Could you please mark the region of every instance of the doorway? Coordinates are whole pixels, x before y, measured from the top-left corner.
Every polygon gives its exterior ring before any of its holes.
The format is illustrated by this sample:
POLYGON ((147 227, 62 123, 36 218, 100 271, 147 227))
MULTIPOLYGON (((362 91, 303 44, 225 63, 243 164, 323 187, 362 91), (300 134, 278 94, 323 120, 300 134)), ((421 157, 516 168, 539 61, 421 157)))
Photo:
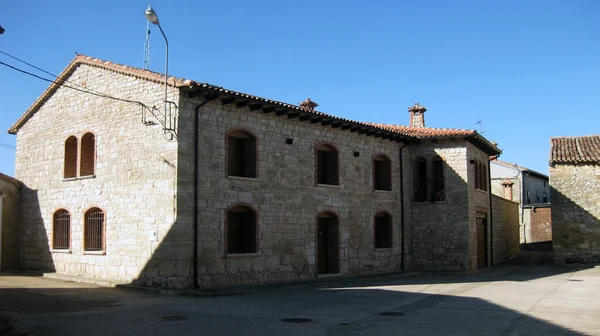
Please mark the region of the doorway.
POLYGON ((338 218, 334 213, 325 212, 318 215, 317 220, 317 268, 318 274, 334 274, 339 273, 339 243, 338 222, 338 218))
POLYGON ((477 235, 477 267, 478 269, 487 267, 487 215, 482 213, 477 213, 476 217, 477 235))

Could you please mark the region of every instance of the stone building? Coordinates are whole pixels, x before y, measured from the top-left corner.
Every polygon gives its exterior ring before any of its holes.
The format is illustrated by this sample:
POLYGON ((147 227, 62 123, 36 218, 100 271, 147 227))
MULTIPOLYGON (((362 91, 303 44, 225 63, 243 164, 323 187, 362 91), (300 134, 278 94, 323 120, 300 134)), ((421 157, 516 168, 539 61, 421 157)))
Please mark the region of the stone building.
POLYGON ((552 239, 552 228, 550 216, 551 210, 550 206, 551 196, 548 176, 531 169, 497 159, 490 161, 492 192, 496 195, 512 201, 518 202, 520 207, 519 212, 520 242, 523 249, 533 248, 536 249, 540 248, 540 244, 550 247, 552 239))
POLYGON ((417 104, 409 109, 411 126, 387 125, 353 121, 316 111, 314 102, 292 105, 181 78, 169 77, 166 100, 163 76, 157 73, 78 55, 59 77, 8 131, 17 136, 16 176, 22 183, 23 230, 21 260, 24 268, 45 270, 63 278, 109 284, 126 283, 172 288, 195 287, 200 288, 313 279, 322 276, 347 275, 416 270, 468 271, 503 261, 513 253, 516 219, 513 202, 495 200, 489 192, 489 157, 499 155, 501 150, 475 131, 427 128, 424 121, 425 108, 417 104))
POLYGON ((15 179, 0 172, 0 270, 19 268, 19 243, 20 229, 19 225, 20 221, 20 195, 21 183, 15 179))
POLYGON ((592 136, 570 137, 559 137, 551 139, 550 165, 550 181, 552 198, 553 250, 556 262, 560 264, 569 263, 600 263, 600 192, 600 135, 592 136))

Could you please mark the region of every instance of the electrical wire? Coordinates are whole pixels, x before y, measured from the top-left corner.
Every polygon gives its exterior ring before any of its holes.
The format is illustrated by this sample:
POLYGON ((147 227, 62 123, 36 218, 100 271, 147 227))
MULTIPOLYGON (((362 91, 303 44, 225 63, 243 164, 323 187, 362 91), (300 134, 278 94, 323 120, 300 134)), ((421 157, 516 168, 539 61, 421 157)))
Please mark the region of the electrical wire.
POLYGON ((86 93, 105 98, 112 99, 125 102, 137 104, 148 107, 146 105, 139 101, 130 100, 111 96, 107 94, 95 92, 87 89, 81 89, 71 86, 67 85, 63 83, 62 84, 54 80, 48 79, 27 71, 8 64, 0 61, 0 65, 2 65, 22 73, 53 84, 57 84, 63 87, 69 88, 81 92, 86 93))
POLYGON ((10 149, 15 150, 16 148, 16 147, 11 145, 0 143, 0 148, 10 149))

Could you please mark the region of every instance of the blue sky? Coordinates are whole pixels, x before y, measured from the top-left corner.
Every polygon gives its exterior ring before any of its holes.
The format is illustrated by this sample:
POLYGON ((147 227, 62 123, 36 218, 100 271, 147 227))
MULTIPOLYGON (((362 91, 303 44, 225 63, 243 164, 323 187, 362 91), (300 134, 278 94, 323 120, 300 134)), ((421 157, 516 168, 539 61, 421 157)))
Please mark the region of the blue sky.
MULTIPOLYGON (((501 158, 547 174, 548 167, 549 138, 553 136, 599 134, 600 78, 600 1, 587 0, 389 1, 243 1, 152 1, 170 43, 170 74, 296 104, 308 97, 320 104, 323 112, 355 120, 402 124, 408 124, 407 107, 418 101, 427 108, 426 125, 430 127, 480 129, 476 122, 481 121, 484 135, 504 149, 501 158)), ((142 68, 146 22, 144 14, 148 1, 38 1, 5 1, 0 4, 0 24, 7 30, 0 38, 0 49, 57 75, 79 53, 142 68)), ((16 137, 5 132, 47 87, 47 83, 0 66, 0 144, 15 146, 16 137)), ((164 42, 157 29, 152 29, 150 69, 164 71, 164 42)), ((0 146, 0 172, 14 175, 14 150, 0 146)), ((21 67, 27 67, 0 54, 0 61, 21 67)))

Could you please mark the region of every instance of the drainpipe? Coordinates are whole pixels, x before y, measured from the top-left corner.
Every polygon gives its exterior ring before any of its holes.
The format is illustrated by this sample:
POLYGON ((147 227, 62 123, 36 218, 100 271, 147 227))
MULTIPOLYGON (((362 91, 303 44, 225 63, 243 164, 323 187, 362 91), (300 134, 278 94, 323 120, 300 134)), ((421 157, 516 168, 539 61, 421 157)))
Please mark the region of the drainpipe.
POLYGON ((400 221, 401 243, 401 270, 405 272, 405 241, 404 218, 404 189, 403 180, 404 182, 403 175, 403 149, 409 145, 407 142, 404 146, 400 147, 399 152, 399 162, 400 198, 400 221))
POLYGON ((199 119, 200 109, 209 102, 215 99, 210 95, 194 109, 194 191, 193 196, 194 208, 193 215, 194 213, 193 226, 193 285, 195 289, 199 289, 198 277, 199 279, 198 270, 198 242, 199 210, 198 206, 199 192, 199 119))
POLYGON ((500 154, 488 159, 488 175, 487 173, 488 179, 488 188, 489 204, 490 214, 489 212, 490 228, 490 235, 491 263, 492 268, 494 265, 494 242, 493 237, 494 239, 493 222, 493 216, 492 199, 492 195, 491 172, 491 161, 497 159, 500 155, 500 154))

